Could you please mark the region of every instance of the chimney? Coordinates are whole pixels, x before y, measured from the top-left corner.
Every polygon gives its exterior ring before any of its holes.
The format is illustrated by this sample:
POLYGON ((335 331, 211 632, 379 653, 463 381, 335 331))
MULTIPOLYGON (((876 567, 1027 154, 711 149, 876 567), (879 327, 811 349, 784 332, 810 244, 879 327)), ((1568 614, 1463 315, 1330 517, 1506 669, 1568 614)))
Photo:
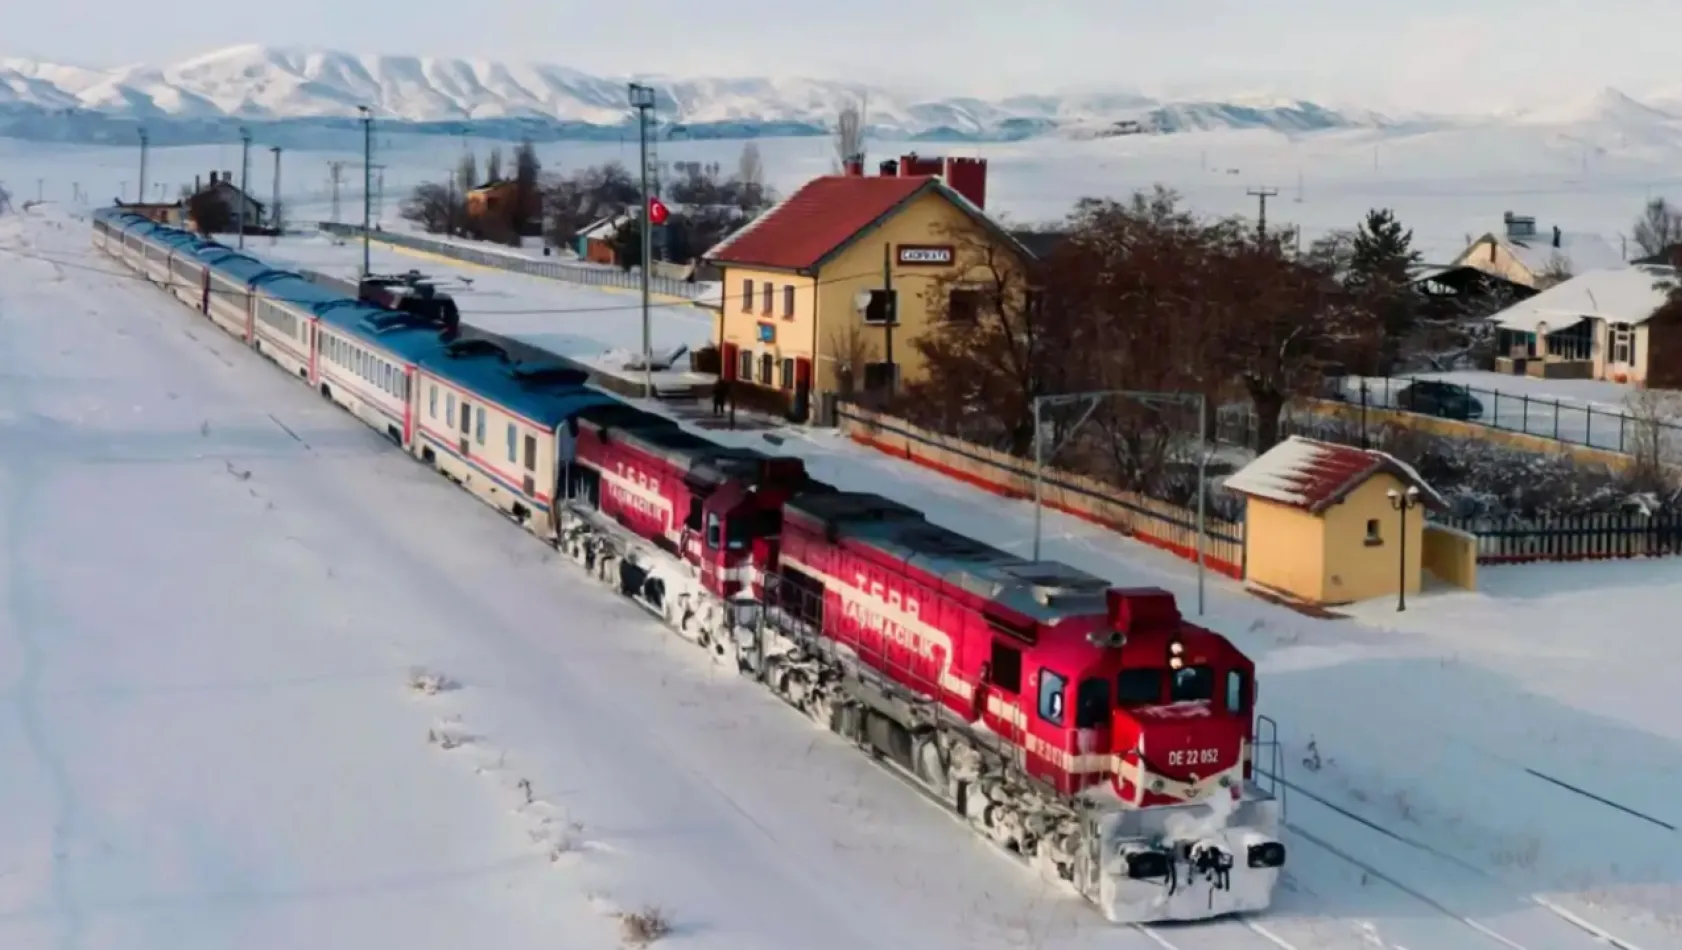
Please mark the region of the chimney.
POLYGON ((231 185, 233 181, 232 172, 228 170, 224 170, 222 173, 222 181, 227 184, 231 185))
POLYGON ((193 190, 193 194, 195 195, 202 191, 201 182, 201 177, 199 174, 195 174, 195 178, 193 190))
POLYGON ((966 198, 979 209, 985 209, 987 185, 987 160, 983 158, 953 158, 949 157, 944 160, 944 166, 941 173, 948 186, 966 198))
POLYGON ((1553 236, 1552 243, 1554 248, 1559 248, 1561 245, 1562 231, 1557 225, 1553 227, 1553 236))
POLYGON ((859 154, 854 154, 846 159, 844 163, 844 175, 847 177, 864 177, 864 157, 859 154))
POLYGON ((215 170, 211 170, 209 173, 209 184, 214 187, 218 181, 219 172, 215 170))
POLYGON ((882 177, 898 177, 899 173, 899 162, 892 159, 882 161, 879 165, 879 175, 882 177))

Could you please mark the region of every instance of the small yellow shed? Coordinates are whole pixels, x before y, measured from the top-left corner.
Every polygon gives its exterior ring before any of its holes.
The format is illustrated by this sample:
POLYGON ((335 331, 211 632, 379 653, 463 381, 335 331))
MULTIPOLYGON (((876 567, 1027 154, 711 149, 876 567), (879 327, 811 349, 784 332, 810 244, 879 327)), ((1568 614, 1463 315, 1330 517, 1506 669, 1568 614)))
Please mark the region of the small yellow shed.
POLYGON ((1420 589, 1425 512, 1446 508, 1446 501, 1410 466, 1385 453, 1292 436, 1227 479, 1226 488, 1247 497, 1245 537, 1247 581, 1307 603, 1344 604, 1397 593, 1400 586, 1412 594, 1420 589))

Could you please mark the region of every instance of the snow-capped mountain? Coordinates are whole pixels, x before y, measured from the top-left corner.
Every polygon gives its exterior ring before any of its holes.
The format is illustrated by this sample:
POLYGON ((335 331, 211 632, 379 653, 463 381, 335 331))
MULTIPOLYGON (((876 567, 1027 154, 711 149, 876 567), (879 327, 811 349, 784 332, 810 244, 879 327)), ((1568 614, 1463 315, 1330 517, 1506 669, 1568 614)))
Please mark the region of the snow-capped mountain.
MULTIPOLYGON (((0 59, 0 112, 64 115, 65 110, 93 113, 92 118, 166 124, 354 119, 366 103, 382 118, 420 124, 480 125, 511 122, 617 128, 631 120, 625 101, 625 77, 600 77, 559 66, 289 49, 245 44, 163 67, 135 66, 103 71, 26 60, 0 59)), ((1163 102, 1135 94, 1020 95, 994 101, 971 97, 922 99, 854 84, 814 80, 639 78, 657 90, 657 113, 663 125, 683 127, 693 133, 820 130, 830 124, 841 107, 867 97, 869 125, 877 132, 905 137, 1008 139, 1068 131, 1085 136, 1137 131, 1172 131, 1239 127, 1302 131, 1370 124, 1372 116, 1353 118, 1310 102, 1163 102)))

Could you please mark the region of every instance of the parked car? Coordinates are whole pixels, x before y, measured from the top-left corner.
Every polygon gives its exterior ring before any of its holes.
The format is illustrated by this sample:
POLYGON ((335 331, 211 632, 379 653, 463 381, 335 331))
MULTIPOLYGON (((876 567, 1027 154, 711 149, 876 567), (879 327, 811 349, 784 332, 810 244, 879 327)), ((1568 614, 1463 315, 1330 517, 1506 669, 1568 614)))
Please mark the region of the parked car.
POLYGON ((1481 420, 1484 405, 1464 386, 1435 380, 1419 380, 1404 387, 1395 394, 1395 405, 1404 410, 1451 419, 1464 420, 1481 420))

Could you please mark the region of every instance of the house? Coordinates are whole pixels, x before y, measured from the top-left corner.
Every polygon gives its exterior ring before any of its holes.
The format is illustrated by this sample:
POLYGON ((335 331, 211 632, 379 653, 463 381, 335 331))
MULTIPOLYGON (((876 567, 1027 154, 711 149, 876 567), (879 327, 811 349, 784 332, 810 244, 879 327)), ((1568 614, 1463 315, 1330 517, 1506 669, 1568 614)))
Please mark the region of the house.
POLYGON ((465 196, 465 207, 468 218, 473 221, 492 219, 514 225, 522 229, 521 237, 534 236, 541 231, 541 199, 535 188, 527 195, 524 213, 514 214, 514 206, 519 199, 519 187, 516 181, 508 179, 494 179, 468 191, 465 196))
POLYGON ((1655 313, 1668 299, 1669 287, 1682 277, 1675 267, 1643 264, 1614 269, 1592 271, 1559 284, 1493 316, 1498 328, 1497 371, 1551 378, 1585 378, 1637 383, 1664 388, 1682 388, 1682 327, 1668 314, 1655 321, 1655 313))
POLYGON ((635 220, 634 211, 601 218, 580 230, 574 238, 575 250, 581 259, 595 263, 611 265, 618 265, 617 244, 619 232, 635 220))
POLYGON ((1412 468, 1387 453, 1292 436, 1226 479, 1225 489, 1246 497, 1244 540, 1247 582, 1308 604, 1340 604, 1419 590, 1426 553, 1425 511, 1447 509, 1447 501, 1412 468), (1405 511, 1400 501, 1410 497, 1418 509, 1405 511))
MULTIPOLYGON (((246 194, 232 180, 232 173, 228 171, 219 172, 212 170, 209 174, 209 183, 201 188, 196 179, 193 197, 189 202, 207 194, 214 195, 227 209, 228 219, 234 228, 238 225, 232 223, 240 220, 240 210, 243 204, 244 212, 243 221, 247 229, 259 229, 264 226, 265 205, 246 194)), ((189 206, 187 223, 192 229, 202 231, 198 223, 192 219, 189 206)))
POLYGON ((938 329, 938 322, 973 307, 974 291, 963 287, 964 278, 977 273, 977 249, 1002 252, 998 260, 1027 269, 1035 255, 985 213, 986 162, 980 159, 929 159, 911 155, 881 163, 879 176, 864 176, 862 158, 847 162, 844 174, 815 178, 709 251, 704 259, 718 268, 725 291, 717 331, 724 375, 803 419, 811 398, 821 393, 886 390, 919 376, 923 367, 914 340, 938 329))
POLYGON ((159 224, 179 228, 184 222, 186 215, 185 205, 182 200, 170 203, 152 202, 126 203, 119 201, 115 205, 125 211, 141 215, 159 224))
POLYGON ((1625 266, 1623 252, 1596 234, 1566 232, 1555 226, 1550 231, 1538 232, 1535 217, 1516 215, 1509 211, 1503 214, 1504 231, 1500 234, 1488 233, 1477 239, 1449 264, 1450 268, 1469 266, 1514 283, 1540 290, 1556 282, 1558 274, 1576 275, 1592 270, 1625 266))

